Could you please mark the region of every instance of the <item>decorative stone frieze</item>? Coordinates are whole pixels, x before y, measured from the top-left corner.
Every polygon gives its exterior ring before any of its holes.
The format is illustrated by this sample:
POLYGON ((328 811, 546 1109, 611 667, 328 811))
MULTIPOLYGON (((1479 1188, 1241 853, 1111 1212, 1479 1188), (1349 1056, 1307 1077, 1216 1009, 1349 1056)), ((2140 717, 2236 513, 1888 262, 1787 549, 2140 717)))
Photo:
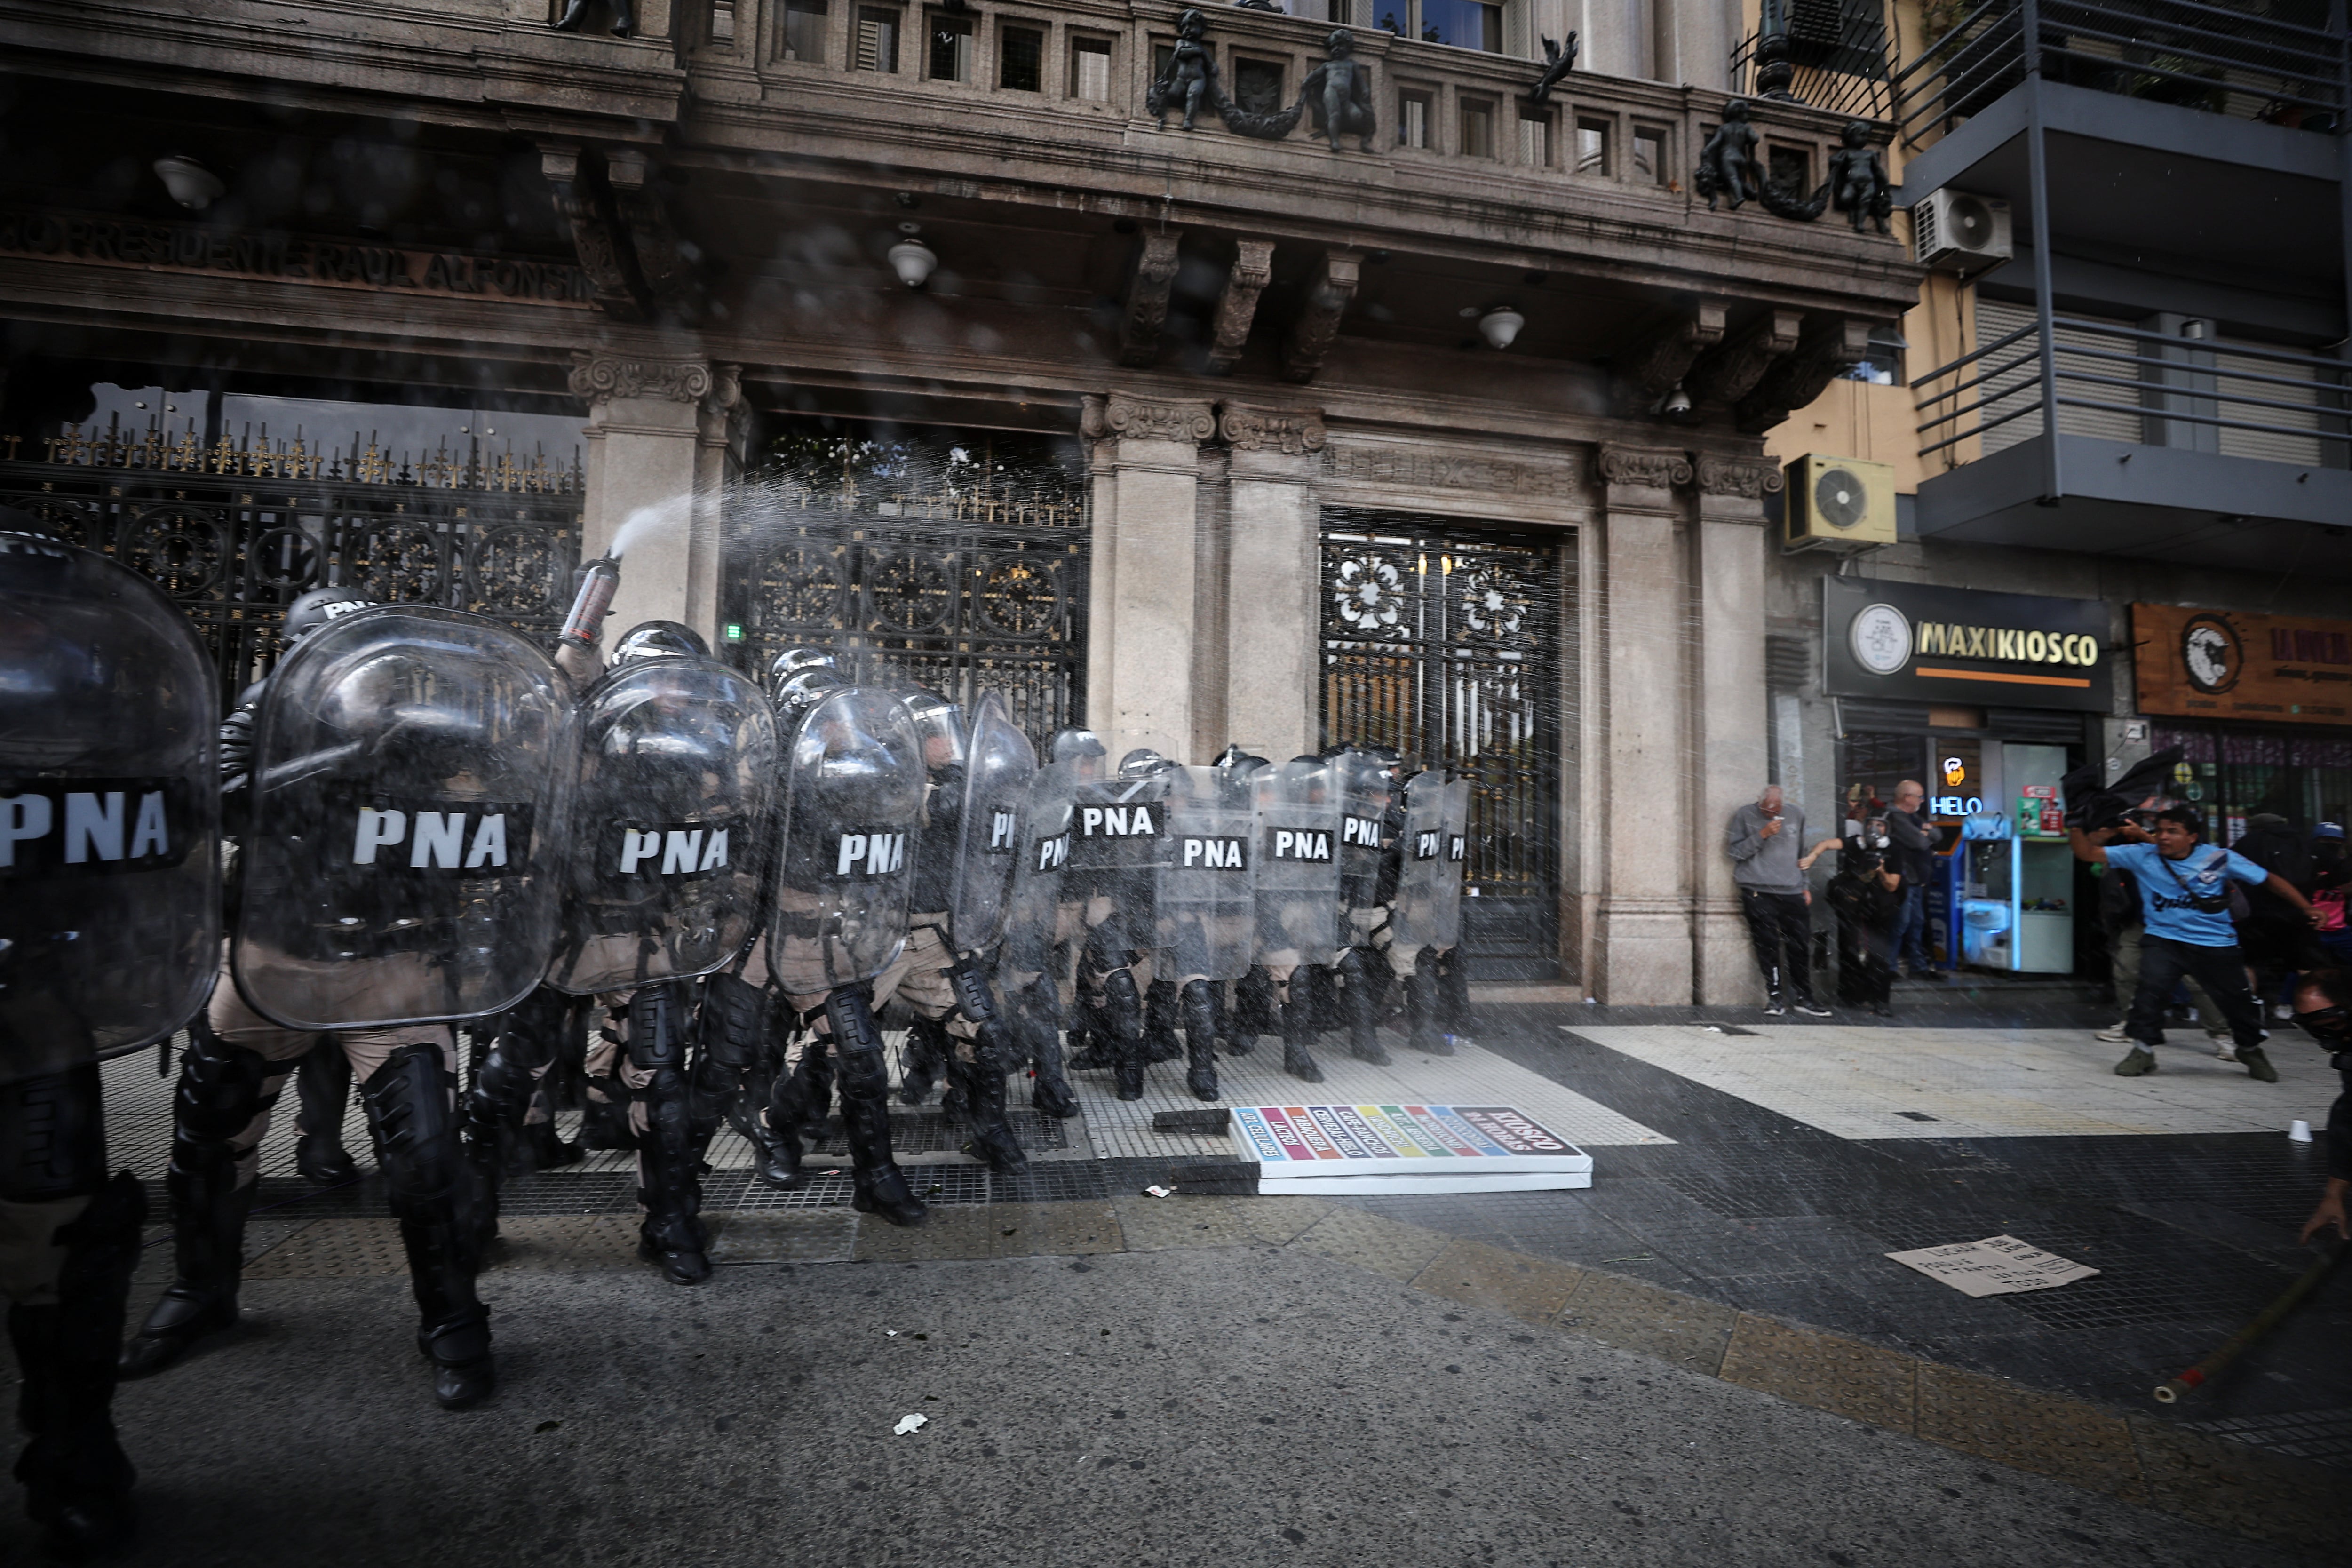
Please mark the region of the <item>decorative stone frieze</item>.
POLYGON ((1445 453, 1417 447, 1395 447, 1351 443, 1326 445, 1321 467, 1327 479, 1414 489, 1470 490, 1494 494, 1568 500, 1583 500, 1580 467, 1572 456, 1555 463, 1532 463, 1445 453))
POLYGON ((1711 454, 1698 454, 1696 462, 1696 483, 1703 494, 1760 500, 1765 495, 1780 491, 1785 487, 1781 467, 1769 459, 1723 457, 1711 454))
POLYGON ((1681 450, 1637 447, 1605 442, 1599 449, 1599 465, 1601 477, 1609 485, 1666 489, 1690 484, 1695 475, 1690 455, 1681 450))
MULTIPOLYGON (((642 399, 698 405, 720 386, 713 367, 700 360, 668 360, 642 358, 602 351, 575 351, 569 377, 570 391, 597 406, 615 399, 642 399)), ((740 397, 740 385, 730 367, 724 367, 727 385, 740 397)))
POLYGON ((1098 440, 1110 437, 1181 442, 1196 445, 1210 438, 1216 429, 1213 406, 1205 402, 1180 401, 1146 401, 1118 392, 1100 398, 1087 397, 1083 405, 1081 425, 1085 437, 1098 440))
POLYGON ((1282 410, 1228 402, 1219 406, 1219 431, 1227 444, 1236 450, 1252 452, 1271 449, 1294 457, 1321 451, 1326 447, 1326 429, 1319 412, 1311 410, 1282 410))

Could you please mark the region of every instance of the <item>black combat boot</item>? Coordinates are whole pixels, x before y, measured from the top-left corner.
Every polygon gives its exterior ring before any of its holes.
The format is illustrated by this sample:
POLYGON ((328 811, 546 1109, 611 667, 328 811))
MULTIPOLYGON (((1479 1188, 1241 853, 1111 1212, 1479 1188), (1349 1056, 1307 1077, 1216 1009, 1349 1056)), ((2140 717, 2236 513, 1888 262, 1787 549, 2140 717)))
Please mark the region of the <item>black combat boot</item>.
POLYGON ((629 1106, 632 1097, 625 1083, 616 1076, 589 1078, 583 1106, 581 1148, 591 1152, 635 1150, 637 1139, 630 1122, 629 1106))
POLYGON ((138 1260, 145 1202, 140 1183, 127 1172, 119 1173, 54 1240, 67 1249, 55 1305, 12 1305, 7 1327, 23 1379, 18 1416, 29 1440, 16 1462, 13 1474, 26 1489, 26 1511, 44 1530, 51 1552, 69 1561, 113 1553, 130 1545, 137 1522, 131 1494, 136 1475, 120 1446, 110 1415, 130 1280, 138 1260))
POLYGON ((764 1113, 754 1124, 749 1140, 753 1150, 755 1176, 764 1184, 782 1191, 795 1191, 806 1186, 807 1177, 803 1168, 803 1150, 796 1130, 781 1133, 772 1130, 764 1113))
POLYGON ((922 1225, 928 1217, 928 1207, 912 1192, 892 1155, 887 1108, 880 1098, 845 1094, 842 1108, 843 1121, 851 1152, 854 1187, 853 1207, 861 1212, 874 1214, 897 1226, 911 1227, 922 1225))
POLYGON ((1439 955, 1436 992, 1436 1012, 1439 1028, 1450 1045, 1473 1045, 1468 966, 1465 951, 1458 945, 1439 955))
POLYGON ((1325 1078, 1309 1051, 1309 1042, 1313 1036, 1311 1001, 1295 994, 1280 1009, 1284 1047, 1284 1070, 1291 1076, 1310 1083, 1320 1083, 1325 1078))
POLYGON ((352 1071, 348 1057, 337 1041, 328 1040, 303 1056, 295 1073, 299 1106, 296 1168, 302 1177, 318 1187, 340 1186, 357 1180, 360 1173, 341 1137, 343 1115, 352 1095, 352 1071))
POLYGON ((1145 1049, 1143 1060, 1148 1064, 1181 1059, 1186 1051, 1179 1032, 1178 988, 1172 981, 1155 980, 1146 993, 1143 1036, 1145 1049))
POLYGON ((1143 1009, 1131 970, 1121 968, 1104 975, 1102 1013, 1110 1026, 1108 1047, 1118 1099, 1127 1102, 1141 1099, 1147 1057, 1143 1037, 1143 1009))
POLYGON ((1436 1026, 1436 987, 1433 956, 1424 954, 1426 962, 1417 966, 1416 973, 1404 982, 1406 1030, 1411 1047, 1433 1056, 1450 1057, 1455 1053, 1450 1038, 1436 1026))
POLYGON ((1038 1112, 1062 1120, 1077 1115, 1079 1105, 1065 1071, 1062 1037, 1058 1023, 1059 999, 1051 978, 1042 976, 1013 995, 1006 1023, 1016 1044, 1016 1052, 1032 1065, 1030 1103, 1038 1112))
POLYGON ((1181 988, 1180 1005, 1188 1056, 1187 1088, 1199 1100, 1214 1101, 1220 1097, 1215 1056, 1216 1021, 1213 982, 1193 979, 1181 988))
POLYGON ((1012 1177, 1026 1174, 1029 1168, 1025 1155, 1006 1118, 1005 1077, 986 1061, 966 1062, 951 1058, 947 1067, 951 1079, 961 1082, 971 1109, 971 1135, 963 1146, 963 1152, 984 1162, 997 1173, 1012 1177))
POLYGON ((420 1318, 416 1346, 433 1365, 435 1398, 445 1409, 464 1409, 488 1396, 495 1385, 488 1310, 475 1295, 477 1225, 469 1171, 460 1147, 451 1085, 438 1045, 421 1042, 395 1047, 383 1065, 362 1085, 361 1097, 386 1181, 388 1205, 399 1225, 420 1318))
POLYGON ((949 1048, 944 1024, 938 1020, 919 1018, 912 1021, 902 1055, 902 1075, 898 1095, 900 1103, 912 1107, 925 1103, 947 1063, 949 1048))
POLYGON ((578 1143, 563 1142, 551 1114, 546 1120, 525 1122, 516 1148, 527 1171, 542 1171, 560 1168, 579 1163, 583 1157, 578 1143))
POLYGON ((1263 967, 1255 966, 1233 986, 1233 1005, 1221 1018, 1221 1045, 1228 1055, 1246 1054, 1254 1049, 1258 1036, 1280 1033, 1273 980, 1263 967))
POLYGON ((221 1041, 198 1016, 174 1092, 172 1156, 166 1177, 174 1241, 175 1279, 120 1355, 120 1375, 143 1378, 175 1363, 201 1337, 236 1326, 245 1222, 253 1202, 253 1187, 238 1185, 237 1152, 229 1142, 258 1112, 269 1066, 256 1052, 221 1041))
POLYGON ((1379 1014, 1382 963, 1370 949, 1351 948, 1343 955, 1339 970, 1343 987, 1339 1002, 1353 1057, 1372 1065, 1391 1065, 1391 1059, 1379 1040, 1379 1014))

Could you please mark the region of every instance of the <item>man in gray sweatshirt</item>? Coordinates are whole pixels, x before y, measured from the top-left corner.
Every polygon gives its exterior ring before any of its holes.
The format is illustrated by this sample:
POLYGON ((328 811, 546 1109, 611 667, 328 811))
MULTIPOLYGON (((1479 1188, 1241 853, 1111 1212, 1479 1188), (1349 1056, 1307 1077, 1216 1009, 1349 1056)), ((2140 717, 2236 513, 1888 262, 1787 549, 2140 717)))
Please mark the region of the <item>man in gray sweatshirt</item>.
POLYGON ((1768 784, 1757 803, 1740 807, 1731 816, 1725 847, 1734 864, 1734 878, 1769 994, 1767 1013, 1783 1015, 1791 997, 1798 1013, 1818 1018, 1831 1014, 1814 999, 1810 973, 1810 892, 1801 862, 1806 853, 1803 816, 1801 808, 1784 802, 1781 787, 1768 784))

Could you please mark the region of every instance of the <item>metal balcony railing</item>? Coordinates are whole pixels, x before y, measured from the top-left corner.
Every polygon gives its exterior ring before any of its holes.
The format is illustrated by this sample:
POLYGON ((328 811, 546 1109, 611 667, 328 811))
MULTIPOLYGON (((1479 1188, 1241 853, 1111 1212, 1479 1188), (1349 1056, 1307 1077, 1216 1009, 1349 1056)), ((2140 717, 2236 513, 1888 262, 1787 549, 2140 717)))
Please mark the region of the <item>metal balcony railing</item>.
POLYGON ((2030 439, 2055 426, 2061 434, 2329 468, 2352 467, 2352 366, 2339 359, 2054 314, 2028 321, 1910 383, 1917 401, 1922 458, 1948 451, 1954 465, 2030 439))
POLYGON ((1729 90, 1741 96, 1780 96, 1834 113, 1874 121, 1892 119, 1891 58, 1885 6, 1871 0, 1794 0, 1772 19, 1781 41, 1777 51, 1765 41, 1773 36, 1769 24, 1738 42, 1729 58, 1729 90), (1777 53, 1787 79, 1775 80, 1774 58, 1777 53))
POLYGON ((2324 131, 2343 130, 2348 100, 2347 31, 2342 13, 2321 0, 2248 0, 2233 5, 2189 0, 1979 0, 1895 74, 1895 124, 1906 146, 1923 146, 2021 83, 2031 59, 2050 80, 2252 120, 2324 131))

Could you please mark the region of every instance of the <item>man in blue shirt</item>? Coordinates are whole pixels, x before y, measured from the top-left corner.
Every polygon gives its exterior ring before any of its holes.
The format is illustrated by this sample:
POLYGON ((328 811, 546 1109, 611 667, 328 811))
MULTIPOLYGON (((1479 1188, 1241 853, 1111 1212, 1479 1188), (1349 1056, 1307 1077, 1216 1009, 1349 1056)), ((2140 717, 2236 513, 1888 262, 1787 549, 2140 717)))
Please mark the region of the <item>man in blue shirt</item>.
POLYGON ((2184 972, 2197 979, 2220 1006, 2231 1028, 2238 1058, 2256 1080, 2276 1082, 2277 1075, 2263 1051, 2261 1010, 2250 989, 2230 911, 2230 881, 2264 888, 2314 921, 2310 903, 2293 884, 2230 850, 2202 844, 2203 822, 2195 812, 2179 806, 2158 813, 2153 837, 2129 824, 2091 834, 2070 827, 2071 845, 2078 859, 2124 868, 2137 881, 2145 919, 2140 974, 2126 1026, 2133 1046, 2114 1071, 2120 1076, 2138 1076, 2155 1070, 2154 1047, 2163 1042, 2162 1021, 2169 997, 2184 972))

